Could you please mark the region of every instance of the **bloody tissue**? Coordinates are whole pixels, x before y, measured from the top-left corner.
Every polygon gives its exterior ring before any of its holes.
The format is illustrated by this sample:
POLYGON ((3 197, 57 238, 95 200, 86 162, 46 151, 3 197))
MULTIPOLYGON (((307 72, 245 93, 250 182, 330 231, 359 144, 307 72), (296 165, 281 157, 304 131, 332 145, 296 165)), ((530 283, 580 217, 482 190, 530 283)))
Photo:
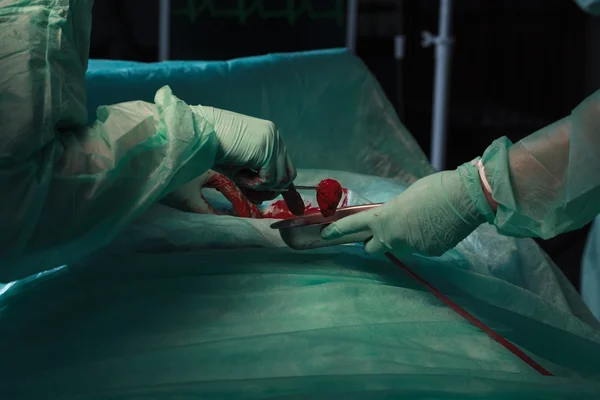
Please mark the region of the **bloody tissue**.
MULTIPOLYGON (((348 203, 348 190, 341 187, 338 182, 332 179, 326 179, 317 186, 317 202, 319 203, 319 207, 317 207, 310 202, 305 202, 305 215, 321 212, 325 216, 332 215, 336 210, 341 198, 344 198, 341 207, 346 207, 348 203), (324 187, 325 196, 319 194, 319 188, 323 189, 324 187), (323 206, 327 207, 327 211, 323 212, 323 206), (340 191, 339 195, 335 192, 340 191)), ((271 203, 267 209, 262 214, 262 218, 285 219, 297 218, 296 216, 290 212, 284 200, 278 200, 271 203)))
MULTIPOLYGON (((290 212, 284 200, 277 200, 270 205, 269 209, 262 214, 262 218, 285 219, 289 219, 297 217, 290 212)), ((313 207, 311 203, 307 203, 309 204, 305 204, 305 215, 316 212, 319 210, 317 207, 313 207)))
POLYGON ((335 179, 325 179, 318 184, 316 190, 316 197, 322 216, 327 217, 333 215, 336 211, 338 205, 342 197, 343 191, 341 185, 335 179))

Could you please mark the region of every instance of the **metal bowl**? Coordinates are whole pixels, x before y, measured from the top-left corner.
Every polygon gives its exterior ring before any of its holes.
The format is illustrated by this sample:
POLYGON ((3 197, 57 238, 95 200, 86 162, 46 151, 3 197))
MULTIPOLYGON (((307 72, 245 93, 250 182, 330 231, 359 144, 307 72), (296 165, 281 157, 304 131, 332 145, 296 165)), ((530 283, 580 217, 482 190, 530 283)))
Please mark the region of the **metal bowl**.
POLYGON ((369 232, 362 232, 346 236, 340 239, 328 240, 321 239, 321 231, 327 226, 334 222, 351 215, 378 207, 383 204, 381 203, 347 207, 338 209, 334 215, 328 217, 324 217, 318 212, 305 215, 300 217, 289 219, 279 221, 271 225, 271 229, 278 229, 282 240, 291 248, 297 250, 305 250, 336 245, 363 242, 373 235, 369 232))

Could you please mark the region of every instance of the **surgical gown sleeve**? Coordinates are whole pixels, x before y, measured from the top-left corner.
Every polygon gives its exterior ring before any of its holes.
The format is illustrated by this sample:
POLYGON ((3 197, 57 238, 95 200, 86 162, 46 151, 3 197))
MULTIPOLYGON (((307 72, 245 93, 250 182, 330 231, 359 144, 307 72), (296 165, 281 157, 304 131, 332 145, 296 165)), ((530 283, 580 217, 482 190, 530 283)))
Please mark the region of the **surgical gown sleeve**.
POLYGON ((157 92, 154 103, 135 102, 99 107, 95 124, 87 126, 85 82, 92 1, 55 0, 45 1, 0 2, 0 123, 0 281, 8 281, 78 260, 110 241, 139 214, 174 188, 200 175, 214 164, 218 142, 212 127, 200 114, 202 107, 189 107, 166 87, 157 92))
POLYGON ((510 236, 551 238, 561 233, 579 228, 592 220, 600 211, 600 91, 596 91, 573 110, 571 115, 548 126, 513 144, 506 138, 497 139, 485 152, 481 159, 487 180, 492 190, 492 197, 498 204, 495 218, 490 220, 502 234, 510 236))

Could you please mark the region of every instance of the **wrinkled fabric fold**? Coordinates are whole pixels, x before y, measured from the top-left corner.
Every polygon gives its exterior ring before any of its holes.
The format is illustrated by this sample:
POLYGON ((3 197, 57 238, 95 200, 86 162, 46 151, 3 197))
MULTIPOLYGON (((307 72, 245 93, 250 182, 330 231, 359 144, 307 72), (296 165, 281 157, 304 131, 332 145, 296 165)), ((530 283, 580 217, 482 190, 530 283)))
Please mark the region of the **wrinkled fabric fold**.
POLYGON ((585 100, 567 117, 548 126, 513 144, 506 138, 498 139, 489 146, 482 157, 485 172, 492 189, 492 197, 498 204, 496 217, 493 223, 501 234, 519 237, 538 237, 546 239, 579 228, 588 223, 600 212, 600 165, 600 134, 600 91, 597 91, 585 100))
POLYGON ((6 282, 77 260, 108 243, 149 206, 178 186, 200 175, 214 164, 218 144, 212 126, 175 95, 168 86, 157 88, 150 102, 134 101, 98 107, 95 121, 87 125, 86 83, 85 78, 93 1, 79 0, 0 2, 0 61, 2 68, 0 107, 1 134, 0 139, 0 219, 0 281, 6 282))

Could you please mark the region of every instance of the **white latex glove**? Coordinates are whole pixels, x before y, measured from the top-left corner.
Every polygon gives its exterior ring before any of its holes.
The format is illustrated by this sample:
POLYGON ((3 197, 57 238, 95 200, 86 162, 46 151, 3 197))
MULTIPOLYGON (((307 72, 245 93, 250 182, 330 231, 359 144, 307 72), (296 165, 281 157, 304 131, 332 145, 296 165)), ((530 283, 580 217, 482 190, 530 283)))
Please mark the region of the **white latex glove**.
POLYGON ((287 188, 292 183, 296 176, 296 171, 277 128, 273 122, 211 107, 197 106, 194 111, 199 110, 208 123, 212 124, 220 144, 214 168, 229 177, 242 187, 263 191, 270 190, 275 191, 287 188))
POLYGON ((322 237, 327 240, 336 239, 359 232, 371 232, 373 237, 365 243, 365 250, 369 253, 380 253, 391 251, 401 257, 406 255, 419 254, 438 257, 454 247, 487 219, 484 215, 491 214, 491 210, 480 184, 476 168, 469 163, 454 171, 444 171, 427 176, 415 182, 397 197, 377 208, 340 219, 323 230, 322 237))

